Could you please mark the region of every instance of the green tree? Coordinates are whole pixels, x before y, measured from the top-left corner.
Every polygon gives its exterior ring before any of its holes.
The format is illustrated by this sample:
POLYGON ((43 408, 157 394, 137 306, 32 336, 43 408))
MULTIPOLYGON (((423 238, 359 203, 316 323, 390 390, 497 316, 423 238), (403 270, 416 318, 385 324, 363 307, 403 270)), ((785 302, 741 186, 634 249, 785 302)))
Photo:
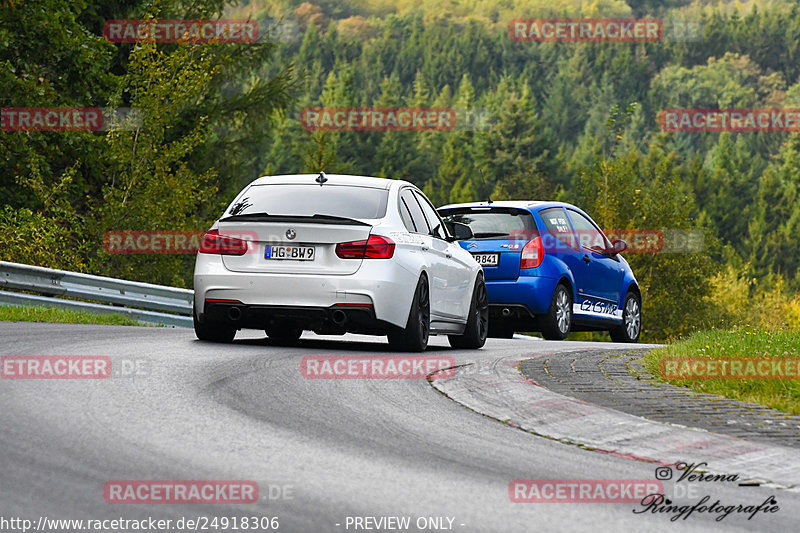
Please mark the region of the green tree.
MULTIPOLYGON (((116 77, 110 72, 113 61, 114 45, 89 32, 81 25, 79 18, 91 5, 88 1, 65 2, 58 0, 41 0, 34 2, 17 2, 0 8, 0 108, 24 107, 104 107, 116 86, 116 77)), ((102 139, 99 134, 78 131, 68 132, 32 131, 28 132, 5 132, 0 135, 0 199, 11 205, 36 209, 43 207, 34 191, 18 184, 17 177, 31 178, 35 175, 54 188, 64 173, 69 171, 71 179, 65 194, 80 207, 86 194, 96 194, 103 179, 103 152, 102 139)))
MULTIPOLYGON (((429 178, 428 173, 431 169, 426 168, 424 162, 417 150, 418 131, 390 131, 381 132, 376 157, 376 164, 381 167, 378 175, 395 179, 405 179, 422 187, 429 178)), ((398 75, 385 78, 382 84, 382 93, 377 102, 377 107, 388 108, 403 107, 402 90, 398 75)))
POLYGON ((730 133, 725 132, 720 134, 719 142, 707 156, 708 173, 700 173, 701 180, 695 185, 696 202, 708 215, 718 236, 725 242, 733 245, 739 252, 743 252, 748 229, 748 222, 753 216, 752 208, 758 185, 758 178, 764 166, 758 154, 753 155, 745 145, 744 137, 739 135, 734 143, 730 133))
POLYGON ((798 285, 798 270, 800 266, 800 256, 797 252, 796 236, 800 234, 800 212, 798 208, 800 176, 800 135, 795 133, 790 135, 782 147, 779 156, 765 171, 759 182, 757 197, 748 230, 747 250, 748 258, 753 265, 757 275, 763 276, 770 272, 780 273, 794 281, 795 289, 798 285))
MULTIPOLYGON (((141 124, 110 132, 107 136, 110 161, 110 179, 103 189, 102 201, 94 206, 88 232, 98 244, 102 242, 104 233, 111 230, 198 230, 205 225, 200 217, 200 206, 215 198, 216 188, 210 183, 215 173, 210 169, 203 173, 195 173, 186 162, 209 133, 205 117, 200 117, 196 126, 187 134, 175 135, 175 120, 203 95, 210 80, 221 67, 215 67, 207 48, 189 44, 180 45, 171 54, 164 54, 152 42, 134 48, 123 85, 132 105, 140 112, 141 124)), ((144 277, 149 280, 179 286, 185 283, 190 260, 182 256, 110 255, 99 247, 92 269, 104 274, 128 278, 144 277)), ((221 206, 215 201, 214 211, 218 212, 221 206)))
MULTIPOLYGON (((446 139, 442 148, 441 161, 435 179, 427 183, 424 190, 434 204, 439 205, 456 202, 477 200, 470 186, 471 179, 480 174, 476 168, 472 156, 472 150, 475 132, 470 129, 455 129, 444 134, 446 139)), ((454 99, 454 107, 461 113, 466 113, 475 110, 475 90, 467 75, 463 75, 459 87, 454 99)))
MULTIPOLYGON (((487 111, 496 119, 487 130, 476 132, 475 162, 485 172, 486 182, 473 182, 474 189, 483 197, 490 194, 499 184, 503 195, 515 197, 526 193, 532 189, 526 181, 547 182, 554 173, 558 163, 553 148, 552 134, 539 118, 534 97, 526 83, 516 83, 507 77, 501 80, 495 92, 487 98, 487 111)), ((532 190, 540 190, 538 185, 532 190)))

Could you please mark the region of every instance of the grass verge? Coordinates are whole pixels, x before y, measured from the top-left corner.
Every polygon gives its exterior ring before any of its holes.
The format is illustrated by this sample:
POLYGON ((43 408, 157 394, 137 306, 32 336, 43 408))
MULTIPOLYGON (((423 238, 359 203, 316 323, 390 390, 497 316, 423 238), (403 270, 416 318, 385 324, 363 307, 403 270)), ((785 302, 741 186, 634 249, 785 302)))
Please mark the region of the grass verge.
MULTIPOLYGON (((781 330, 758 331, 752 328, 730 330, 712 330, 696 333, 667 347, 652 350, 644 357, 644 367, 660 379, 677 386, 688 387, 697 392, 714 394, 743 401, 757 403, 793 414, 800 414, 800 380, 797 375, 800 370, 796 364, 788 363, 788 359, 800 359, 800 336, 797 332, 781 330), (745 379, 666 379, 662 371, 662 361, 678 360, 678 368, 685 370, 693 367, 681 366, 681 361, 689 358, 713 359, 724 363, 726 359, 744 359, 741 368, 745 379), (768 369, 762 376, 777 375, 774 364, 786 371, 781 379, 768 379, 748 374, 748 360, 753 360, 749 368, 768 369), (768 362, 761 367, 754 366, 763 360, 768 362)), ((712 368, 704 364, 698 367, 702 371, 712 368)), ((721 372, 722 364, 718 363, 716 372, 721 372)), ((732 362, 727 361, 728 368, 733 368, 732 362)))
POLYGON ((143 324, 126 316, 110 314, 99 314, 87 312, 39 306, 15 306, 0 306, 0 321, 44 322, 57 323, 90 324, 136 326, 142 326, 143 324))

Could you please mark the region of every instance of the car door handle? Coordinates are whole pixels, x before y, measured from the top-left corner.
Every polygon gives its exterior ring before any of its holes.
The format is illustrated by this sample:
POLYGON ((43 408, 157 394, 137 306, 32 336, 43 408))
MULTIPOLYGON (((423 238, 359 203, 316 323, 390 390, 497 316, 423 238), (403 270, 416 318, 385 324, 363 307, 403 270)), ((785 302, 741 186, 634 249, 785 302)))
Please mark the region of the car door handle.
POLYGON ((452 254, 448 252, 448 253, 445 254, 446 258, 452 258, 452 254))
POLYGON ((429 249, 428 247, 423 245, 422 247, 421 245, 421 250, 424 251, 428 251, 429 249))
POLYGON ((587 263, 590 263, 591 261, 591 260, 588 255, 585 254, 582 259, 587 263))

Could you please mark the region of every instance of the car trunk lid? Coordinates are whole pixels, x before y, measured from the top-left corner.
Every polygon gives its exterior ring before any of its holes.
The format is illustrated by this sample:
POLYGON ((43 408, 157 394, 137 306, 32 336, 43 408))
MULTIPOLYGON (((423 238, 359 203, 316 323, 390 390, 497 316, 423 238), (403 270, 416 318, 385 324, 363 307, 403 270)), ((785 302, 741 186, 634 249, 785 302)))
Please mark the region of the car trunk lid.
POLYGON ((274 221, 266 218, 262 221, 220 221, 219 226, 220 234, 246 237, 248 241, 248 252, 240 256, 228 255, 221 256, 226 269, 237 272, 262 273, 346 275, 356 273, 363 259, 342 259, 336 255, 336 245, 340 243, 367 240, 373 225, 354 220, 350 221, 313 220, 309 217, 274 217, 274 221))

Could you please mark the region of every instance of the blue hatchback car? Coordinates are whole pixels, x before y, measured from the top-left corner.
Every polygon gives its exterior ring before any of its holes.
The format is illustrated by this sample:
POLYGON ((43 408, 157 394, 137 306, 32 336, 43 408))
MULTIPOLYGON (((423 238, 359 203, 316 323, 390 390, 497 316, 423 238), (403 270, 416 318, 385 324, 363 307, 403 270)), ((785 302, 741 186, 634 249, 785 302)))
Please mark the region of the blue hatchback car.
POLYGON ((562 340, 572 331, 608 330, 614 342, 638 342, 641 328, 641 292, 630 266, 620 254, 628 247, 624 241, 611 242, 587 214, 573 205, 561 202, 497 201, 447 205, 438 210, 452 232, 483 267, 490 307, 489 336, 510 338, 515 331, 540 331, 546 339, 562 340))

